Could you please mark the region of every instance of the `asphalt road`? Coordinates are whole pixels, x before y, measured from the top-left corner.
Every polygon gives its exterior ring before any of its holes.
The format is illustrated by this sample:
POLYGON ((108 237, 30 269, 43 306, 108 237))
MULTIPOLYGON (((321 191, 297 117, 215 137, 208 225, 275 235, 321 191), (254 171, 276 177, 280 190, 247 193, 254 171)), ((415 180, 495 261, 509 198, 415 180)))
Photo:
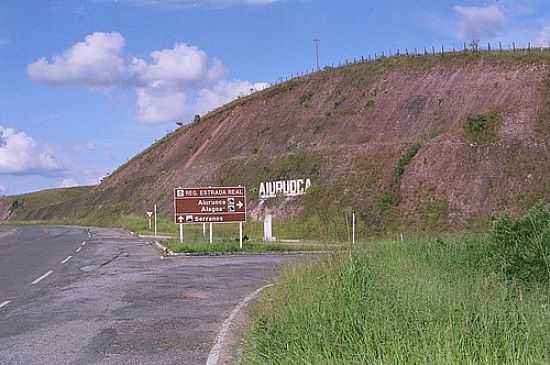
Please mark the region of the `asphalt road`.
POLYGON ((7 232, 7 227, 0 227, 0 290, 0 364, 56 364, 205 364, 223 322, 246 296, 270 282, 281 263, 296 260, 292 257, 272 256, 161 258, 149 243, 117 230, 92 229, 92 238, 88 239, 86 231, 80 228, 60 227, 16 227, 16 231, 7 232), (51 274, 33 285, 33 281, 51 270, 51 274), (73 257, 62 263, 69 256, 73 257))
POLYGON ((54 267, 80 247, 82 241, 86 240, 88 236, 84 229, 80 229, 57 227, 41 227, 37 226, 21 227, 0 226, 0 303, 16 298, 18 294, 24 293, 27 286, 32 282, 49 271, 51 267, 54 267))

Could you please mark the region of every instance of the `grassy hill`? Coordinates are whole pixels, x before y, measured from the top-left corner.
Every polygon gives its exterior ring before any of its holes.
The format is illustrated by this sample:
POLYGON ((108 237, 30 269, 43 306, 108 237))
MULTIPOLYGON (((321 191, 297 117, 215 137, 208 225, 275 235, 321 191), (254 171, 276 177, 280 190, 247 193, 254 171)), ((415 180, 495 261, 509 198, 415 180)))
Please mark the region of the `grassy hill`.
MULTIPOLYGON (((398 228, 433 230, 480 226, 498 211, 522 212, 540 198, 550 198, 550 153, 548 147, 550 136, 550 52, 528 53, 467 53, 425 56, 401 56, 329 69, 283 83, 225 105, 201 119, 170 134, 123 165, 95 188, 78 191, 78 200, 70 193, 49 205, 42 202, 34 206, 30 198, 23 209, 12 209, 9 219, 51 219, 71 217, 96 222, 123 213, 140 213, 157 203, 165 216, 172 214, 172 189, 176 186, 238 184, 247 186, 252 217, 260 218, 268 208, 277 218, 303 222, 305 232, 340 238, 347 234, 344 222, 352 209, 360 214, 360 229, 364 232, 376 232, 398 228), (306 197, 260 204, 256 191, 263 180, 312 177, 314 187, 306 197)), ((0 206, 4 219, 9 205, 4 201, 0 206)))

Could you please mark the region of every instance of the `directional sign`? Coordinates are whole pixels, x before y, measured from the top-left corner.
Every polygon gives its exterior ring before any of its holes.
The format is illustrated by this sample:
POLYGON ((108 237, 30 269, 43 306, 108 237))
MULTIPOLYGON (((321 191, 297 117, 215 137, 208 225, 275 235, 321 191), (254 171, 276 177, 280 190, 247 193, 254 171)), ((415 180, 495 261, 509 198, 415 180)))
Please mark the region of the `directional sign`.
POLYGON ((148 217, 148 218, 152 218, 153 214, 153 211, 147 211, 146 214, 148 217))
POLYGON ((174 192, 175 218, 175 223, 180 224, 217 223, 246 222, 246 189, 243 187, 210 187, 206 188, 176 188, 174 192))

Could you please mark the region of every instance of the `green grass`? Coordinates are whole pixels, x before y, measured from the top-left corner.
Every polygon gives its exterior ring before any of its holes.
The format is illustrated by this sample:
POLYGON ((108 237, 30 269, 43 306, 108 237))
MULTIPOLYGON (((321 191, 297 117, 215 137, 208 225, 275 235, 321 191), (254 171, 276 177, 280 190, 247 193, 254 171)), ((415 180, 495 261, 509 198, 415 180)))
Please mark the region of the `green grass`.
POLYGON ((177 253, 228 253, 249 252, 253 253, 268 252, 281 252, 304 251, 319 251, 336 248, 339 246, 317 245, 306 245, 302 244, 296 245, 273 243, 263 244, 265 243, 254 243, 244 242, 242 250, 238 242, 214 242, 210 244, 206 242, 192 243, 180 243, 179 240, 172 240, 164 243, 168 248, 177 253))
POLYGON ((486 236, 404 242, 386 241, 370 244, 349 254, 336 254, 296 266, 288 267, 280 276, 276 286, 264 295, 253 310, 253 322, 245 337, 245 343, 241 363, 250 364, 541 364, 550 362, 550 313, 548 288, 537 283, 525 284, 509 280, 492 265, 490 248, 486 236))
POLYGON ((16 214, 18 218, 25 219, 27 213, 54 205, 66 201, 79 198, 90 192, 93 187, 89 186, 84 186, 82 187, 51 189, 6 197, 10 205, 8 209, 12 214, 16 214))

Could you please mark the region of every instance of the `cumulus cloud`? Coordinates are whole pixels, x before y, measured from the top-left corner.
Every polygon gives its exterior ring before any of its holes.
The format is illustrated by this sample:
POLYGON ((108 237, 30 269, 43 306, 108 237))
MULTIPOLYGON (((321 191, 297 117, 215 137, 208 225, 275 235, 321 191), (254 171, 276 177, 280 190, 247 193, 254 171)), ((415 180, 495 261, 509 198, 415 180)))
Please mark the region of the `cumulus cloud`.
POLYGON ((115 33, 94 33, 86 37, 84 41, 75 44, 60 55, 49 60, 42 58, 29 65, 27 69, 30 79, 39 82, 64 85, 72 84, 91 88, 104 87, 133 88, 136 92, 136 112, 138 120, 153 123, 190 119, 193 114, 206 112, 237 97, 267 87, 266 83, 253 83, 246 81, 224 80, 224 66, 221 60, 209 57, 201 48, 183 43, 177 43, 171 48, 152 51, 148 60, 129 56, 124 54, 125 41, 121 34, 115 33))
POLYGON ((67 174, 68 176, 62 179, 58 187, 65 188, 80 186, 86 186, 97 185, 100 181, 105 175, 105 172, 100 171, 96 169, 76 169, 67 174))
POLYGON ((480 40, 489 38, 493 38, 499 34, 504 29, 506 18, 504 14, 497 5, 492 5, 487 7, 465 6, 455 6, 454 9, 456 13, 460 16, 460 21, 459 36, 463 39, 468 41, 475 40, 480 40))
POLYGON ((264 89, 269 85, 265 83, 252 83, 248 81, 242 81, 238 80, 234 81, 228 81, 222 80, 211 87, 200 90, 197 98, 196 107, 197 111, 202 114, 213 109, 218 106, 223 104, 228 101, 237 98, 237 97, 247 95, 255 91, 264 89))
POLYGON ((42 175, 54 175, 62 171, 62 167, 56 159, 48 146, 38 144, 35 140, 28 136, 23 132, 19 132, 14 129, 0 126, 0 175, 31 175, 35 174, 42 175))
POLYGON ((78 42, 60 55, 56 56, 50 61, 45 58, 41 58, 27 67, 27 72, 31 80, 50 83, 98 86, 111 86, 124 80, 129 70, 122 54, 125 43, 124 38, 118 33, 94 33, 85 37, 84 42, 78 42))

